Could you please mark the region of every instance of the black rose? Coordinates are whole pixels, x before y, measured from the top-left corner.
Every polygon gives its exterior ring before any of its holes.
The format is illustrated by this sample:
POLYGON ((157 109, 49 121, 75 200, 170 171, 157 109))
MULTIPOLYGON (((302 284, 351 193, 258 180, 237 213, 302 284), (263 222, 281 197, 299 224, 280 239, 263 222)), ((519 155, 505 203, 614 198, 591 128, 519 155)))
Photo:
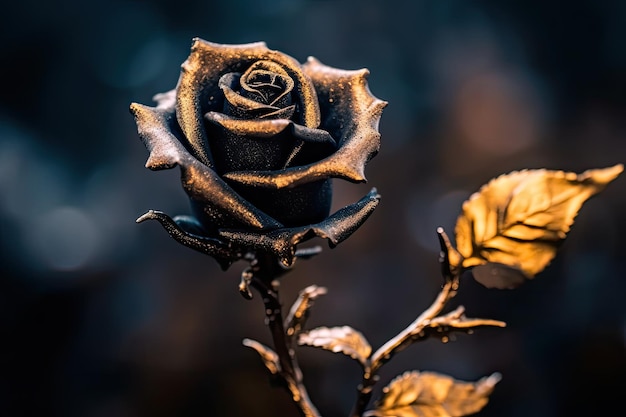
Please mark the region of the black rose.
POLYGON ((331 178, 340 178, 353 182, 365 182, 364 166, 379 150, 378 122, 386 103, 371 95, 367 83, 368 70, 346 71, 329 67, 312 58, 302 65, 287 55, 268 49, 264 43, 237 45, 222 45, 194 39, 189 58, 183 63, 178 84, 174 90, 155 96, 156 108, 134 103, 131 107, 140 136, 150 153, 146 166, 154 170, 180 167, 183 186, 190 198, 193 216, 178 216, 173 219, 160 212, 150 211, 137 220, 156 219, 179 242, 215 257, 223 268, 251 253, 271 255, 284 267, 290 267, 298 255, 296 244, 316 236, 327 238, 332 247, 349 236, 373 211, 380 199, 375 189, 358 202, 329 216, 332 192, 331 178))

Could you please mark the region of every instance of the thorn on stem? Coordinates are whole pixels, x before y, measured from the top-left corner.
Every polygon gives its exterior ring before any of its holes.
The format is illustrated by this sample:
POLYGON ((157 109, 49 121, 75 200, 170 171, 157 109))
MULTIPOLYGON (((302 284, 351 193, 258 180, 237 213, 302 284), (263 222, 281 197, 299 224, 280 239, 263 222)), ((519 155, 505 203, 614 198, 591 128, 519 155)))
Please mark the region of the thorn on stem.
POLYGON ((442 274, 445 280, 448 281, 452 280, 453 275, 451 271, 449 256, 449 240, 447 235, 442 227, 437 227, 437 233, 440 245, 439 261, 441 265, 442 274))

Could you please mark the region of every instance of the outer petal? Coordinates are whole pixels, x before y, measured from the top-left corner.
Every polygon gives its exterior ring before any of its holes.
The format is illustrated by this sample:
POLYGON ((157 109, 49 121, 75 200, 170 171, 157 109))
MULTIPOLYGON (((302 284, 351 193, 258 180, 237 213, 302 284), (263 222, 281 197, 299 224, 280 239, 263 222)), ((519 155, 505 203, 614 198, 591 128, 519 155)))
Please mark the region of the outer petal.
POLYGON ((367 220, 377 206, 380 200, 380 196, 374 187, 367 195, 357 202, 339 210, 321 222, 316 224, 290 228, 284 228, 267 232, 255 232, 235 230, 220 230, 218 235, 236 246, 247 248, 252 248, 272 253, 277 257, 284 268, 291 268, 296 258, 296 245, 317 236, 328 240, 329 246, 333 248, 346 239, 367 220))
POLYGON ((216 112, 210 112, 205 115, 206 121, 220 125, 234 134, 262 138, 270 138, 275 136, 280 133, 288 127, 291 127, 291 132, 296 139, 308 142, 325 143, 334 148, 336 145, 334 138, 326 131, 321 129, 315 129, 295 124, 293 121, 285 119, 258 119, 246 120, 238 119, 216 112))
POLYGON ((299 63, 291 57, 277 51, 269 50, 263 42, 239 45, 227 45, 212 43, 195 37, 188 59, 183 63, 177 87, 176 112, 179 124, 193 151, 202 162, 211 166, 207 135, 203 126, 203 115, 211 110, 216 110, 215 105, 221 102, 222 94, 217 81, 223 73, 245 71, 250 65, 259 60, 269 60, 280 64, 295 82, 294 90, 299 100, 296 104, 300 111, 298 122, 310 128, 317 128, 321 120, 316 92, 308 77, 303 71, 299 63))
POLYGON ((176 126, 175 115, 171 94, 167 93, 156 98, 161 101, 159 106, 155 108, 135 103, 131 104, 130 112, 134 115, 138 128, 139 135, 150 154, 145 166, 153 170, 169 169, 179 165, 181 169, 181 176, 184 189, 192 199, 205 205, 207 209, 215 212, 215 218, 223 218, 226 213, 237 221, 246 226, 259 229, 276 228, 282 226, 279 222, 257 209, 239 195, 229 186, 211 169, 201 163, 189 153, 173 133, 178 130, 176 126))
POLYGON ((149 220, 157 220, 174 240, 188 247, 210 256, 214 258, 219 263, 223 270, 227 270, 232 263, 242 258, 243 255, 229 246, 227 242, 223 242, 218 239, 201 235, 196 233, 199 226, 196 224, 195 219, 191 219, 184 216, 177 216, 173 219, 164 213, 158 211, 150 210, 136 220, 137 224, 149 220))
POLYGON ((312 80, 319 97, 322 114, 322 129, 327 130, 339 143, 339 150, 323 160, 309 165, 294 167, 283 171, 243 172, 235 172, 224 175, 229 179, 246 185, 276 188, 290 187, 332 177, 340 178, 354 182, 365 182, 364 168, 366 163, 377 154, 380 144, 379 121, 387 102, 380 100, 371 94, 367 82, 368 70, 349 71, 337 69, 324 65, 314 58, 310 58, 303 67, 305 72, 312 80))

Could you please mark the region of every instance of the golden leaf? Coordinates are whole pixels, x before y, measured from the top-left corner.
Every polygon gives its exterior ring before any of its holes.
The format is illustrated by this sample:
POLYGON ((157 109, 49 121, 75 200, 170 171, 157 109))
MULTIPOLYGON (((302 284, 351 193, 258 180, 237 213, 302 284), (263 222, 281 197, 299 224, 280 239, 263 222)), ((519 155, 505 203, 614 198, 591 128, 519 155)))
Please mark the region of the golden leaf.
POLYGON ((388 386, 383 389, 383 396, 376 404, 377 408, 366 413, 367 416, 426 417, 458 417, 473 414, 479 411, 486 405, 495 385, 500 379, 500 375, 496 373, 481 379, 474 383, 456 380, 451 377, 437 373, 412 371, 406 372, 392 381, 388 386))
POLYGON ((542 169, 517 171, 494 179, 471 196, 463 205, 463 210, 457 221, 455 232, 458 252, 463 256, 461 267, 474 268, 473 277, 487 287, 508 288, 518 285, 526 279, 531 279, 552 261, 560 244, 566 237, 582 204, 591 197, 601 191, 623 171, 623 165, 619 164, 609 168, 588 170, 580 174, 542 169))
POLYGON ((298 344, 320 347, 336 353, 341 352, 357 360, 364 365, 371 352, 371 347, 369 343, 361 333, 354 329, 348 326, 330 328, 326 327, 320 327, 299 335, 298 344))

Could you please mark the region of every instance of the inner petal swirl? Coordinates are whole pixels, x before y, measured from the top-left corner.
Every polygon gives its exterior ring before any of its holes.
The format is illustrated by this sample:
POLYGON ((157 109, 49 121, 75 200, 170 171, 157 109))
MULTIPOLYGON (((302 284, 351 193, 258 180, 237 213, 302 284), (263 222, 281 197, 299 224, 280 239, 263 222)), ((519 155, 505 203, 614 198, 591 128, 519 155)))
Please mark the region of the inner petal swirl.
POLYGON ((291 93, 294 87, 294 81, 280 65, 271 61, 257 61, 246 70, 240 79, 240 85, 243 90, 242 95, 259 102, 277 107, 282 108, 291 104, 291 93))
POLYGON ((296 83, 278 63, 270 61, 258 61, 253 64, 242 74, 233 72, 222 75, 218 84, 225 97, 223 113, 243 119, 275 119, 279 118, 290 119, 295 111, 295 107, 292 103, 292 92, 296 83))

